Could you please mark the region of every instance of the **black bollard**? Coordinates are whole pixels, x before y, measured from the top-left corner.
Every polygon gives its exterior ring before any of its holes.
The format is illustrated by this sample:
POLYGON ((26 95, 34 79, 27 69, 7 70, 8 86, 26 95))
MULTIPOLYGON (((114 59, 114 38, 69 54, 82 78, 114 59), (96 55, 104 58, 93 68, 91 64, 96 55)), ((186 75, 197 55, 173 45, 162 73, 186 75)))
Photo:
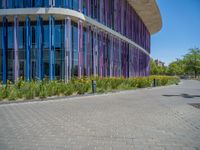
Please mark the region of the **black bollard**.
POLYGON ((92 80, 92 91, 94 95, 96 92, 96 81, 92 80))
POLYGON ((154 77, 153 82, 153 87, 156 87, 156 79, 154 77))

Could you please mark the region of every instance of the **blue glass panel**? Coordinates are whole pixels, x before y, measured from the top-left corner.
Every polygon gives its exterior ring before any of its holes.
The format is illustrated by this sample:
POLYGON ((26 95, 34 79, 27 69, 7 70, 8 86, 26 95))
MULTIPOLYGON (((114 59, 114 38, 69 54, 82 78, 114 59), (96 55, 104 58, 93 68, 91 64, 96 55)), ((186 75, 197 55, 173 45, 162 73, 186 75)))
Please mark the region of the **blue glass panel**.
POLYGON ((19 29, 18 39, 19 41, 19 48, 22 49, 23 48, 24 40, 23 42, 24 38, 23 37, 24 33, 23 26, 20 26, 19 29))
POLYGON ((49 0, 44 0, 44 5, 45 7, 49 7, 49 0))
POLYGON ((7 8, 13 8, 14 6, 14 4, 13 0, 7 0, 7 8))
POLYGON ((79 6, 79 0, 72 0, 72 6, 73 10, 78 10, 79 6))
POLYGON ((8 27, 8 49, 13 49, 14 47, 14 41, 13 34, 14 36, 14 31, 13 27, 8 27))
POLYGON ((61 48, 62 43, 62 39, 61 32, 62 32, 61 29, 61 25, 55 25, 55 47, 57 48, 61 48))
POLYGON ((49 35, 49 25, 44 25, 44 48, 47 48, 48 50, 49 46, 49 37, 48 39, 49 35))
POLYGON ((24 0, 24 7, 31 7, 32 6, 31 3, 32 0, 24 0))
POLYGON ((35 0, 35 7, 42 7, 43 6, 43 2, 45 1, 42 0, 35 0))
POLYGON ((56 0, 55 2, 55 6, 58 7, 62 7, 62 0, 56 0))

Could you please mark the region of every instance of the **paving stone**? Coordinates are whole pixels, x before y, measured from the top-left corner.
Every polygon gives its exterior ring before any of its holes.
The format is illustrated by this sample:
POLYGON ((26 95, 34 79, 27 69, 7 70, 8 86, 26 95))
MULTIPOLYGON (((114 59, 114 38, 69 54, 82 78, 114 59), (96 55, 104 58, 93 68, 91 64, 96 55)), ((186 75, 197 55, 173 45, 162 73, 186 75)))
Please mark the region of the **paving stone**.
POLYGON ((180 150, 200 150, 200 110, 188 104, 195 103, 200 103, 199 90, 200 92, 200 82, 196 81, 182 81, 182 85, 172 86, 123 92, 105 95, 60 99, 62 100, 12 104, 0 105, 0 150, 46 150, 56 149, 75 150, 130 150, 180 150), (189 95, 186 98, 185 94, 189 95))

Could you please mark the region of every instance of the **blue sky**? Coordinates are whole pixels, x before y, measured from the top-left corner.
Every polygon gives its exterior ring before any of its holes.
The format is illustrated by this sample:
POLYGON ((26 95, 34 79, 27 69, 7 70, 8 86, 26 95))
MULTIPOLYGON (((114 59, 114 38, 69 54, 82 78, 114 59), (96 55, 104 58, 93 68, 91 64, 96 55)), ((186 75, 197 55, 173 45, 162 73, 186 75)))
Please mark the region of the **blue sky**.
POLYGON ((157 2, 161 12, 163 24, 161 31, 151 36, 151 56, 155 59, 159 59, 163 61, 167 64, 168 64, 172 61, 176 60, 176 58, 180 58, 185 54, 187 53, 189 48, 193 48, 196 47, 200 48, 200 0, 157 0, 157 2))

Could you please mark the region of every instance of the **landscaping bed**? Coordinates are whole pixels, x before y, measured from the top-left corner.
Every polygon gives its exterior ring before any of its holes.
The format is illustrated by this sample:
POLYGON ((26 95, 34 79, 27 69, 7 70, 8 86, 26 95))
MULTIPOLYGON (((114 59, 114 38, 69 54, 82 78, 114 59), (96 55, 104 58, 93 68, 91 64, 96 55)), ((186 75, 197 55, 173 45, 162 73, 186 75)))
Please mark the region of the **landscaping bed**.
POLYGON ((129 90, 138 88, 142 88, 149 87, 153 86, 155 81, 157 86, 163 86, 167 85, 176 84, 180 81, 178 77, 166 76, 151 76, 147 77, 142 77, 128 78, 130 79, 111 77, 113 78, 102 78, 96 77, 86 78, 86 77, 79 79, 73 79, 67 83, 58 80, 50 81, 47 79, 42 80, 44 81, 35 81, 27 82, 21 79, 17 82, 13 84, 12 83, 8 81, 6 85, 4 85, 0 84, 0 101, 14 101, 19 100, 23 101, 37 98, 38 99, 43 99, 48 97, 57 96, 65 96, 78 95, 82 95, 86 93, 92 93, 92 81, 96 81, 96 92, 99 93, 103 93, 110 92, 118 90, 129 90))

